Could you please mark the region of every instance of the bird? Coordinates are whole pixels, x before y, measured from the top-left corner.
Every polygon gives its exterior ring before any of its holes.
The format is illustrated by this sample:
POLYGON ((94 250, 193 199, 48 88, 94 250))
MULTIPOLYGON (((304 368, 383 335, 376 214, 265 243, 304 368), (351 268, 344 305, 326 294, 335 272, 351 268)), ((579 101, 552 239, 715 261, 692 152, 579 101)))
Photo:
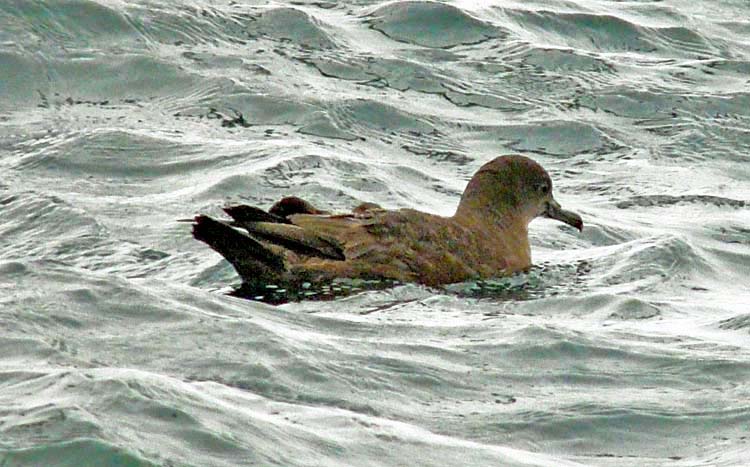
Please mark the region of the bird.
POLYGON ((247 204, 222 208, 231 219, 219 220, 203 214, 193 217, 192 234, 224 257, 242 278, 242 289, 253 291, 268 287, 293 287, 342 279, 380 280, 438 286, 474 280, 498 278, 529 269, 532 265, 528 231, 529 222, 538 217, 555 219, 582 231, 584 222, 578 214, 563 209, 552 195, 552 179, 540 164, 526 156, 515 154, 497 157, 482 165, 469 181, 452 216, 446 217, 408 208, 390 210, 373 203, 362 203, 349 213, 335 214, 318 209, 306 200, 293 196, 284 197, 267 211, 247 204))

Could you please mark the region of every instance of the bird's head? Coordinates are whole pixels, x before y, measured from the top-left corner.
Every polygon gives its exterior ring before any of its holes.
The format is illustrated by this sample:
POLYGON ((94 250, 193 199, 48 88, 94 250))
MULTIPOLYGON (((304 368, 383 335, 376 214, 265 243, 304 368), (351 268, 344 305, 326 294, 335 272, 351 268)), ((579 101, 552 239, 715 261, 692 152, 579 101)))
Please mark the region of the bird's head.
POLYGON ((540 216, 558 220, 574 227, 580 231, 583 227, 582 219, 578 214, 562 209, 560 205, 554 198, 552 192, 553 185, 550 176, 542 166, 528 157, 518 155, 500 156, 483 165, 471 179, 464 192, 456 213, 458 217, 480 218, 485 221, 506 224, 510 222, 520 222, 526 225, 535 218, 540 216))

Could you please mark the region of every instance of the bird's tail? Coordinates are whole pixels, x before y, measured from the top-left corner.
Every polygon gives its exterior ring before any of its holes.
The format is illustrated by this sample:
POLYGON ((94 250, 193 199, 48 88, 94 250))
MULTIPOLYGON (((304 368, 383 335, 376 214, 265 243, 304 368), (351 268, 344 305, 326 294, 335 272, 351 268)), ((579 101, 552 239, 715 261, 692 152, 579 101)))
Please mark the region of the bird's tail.
POLYGON ((273 281, 279 278, 285 271, 284 260, 282 256, 272 251, 253 238, 237 230, 226 223, 204 215, 194 217, 192 231, 194 238, 204 242, 224 257, 235 269, 245 283, 253 283, 273 281))

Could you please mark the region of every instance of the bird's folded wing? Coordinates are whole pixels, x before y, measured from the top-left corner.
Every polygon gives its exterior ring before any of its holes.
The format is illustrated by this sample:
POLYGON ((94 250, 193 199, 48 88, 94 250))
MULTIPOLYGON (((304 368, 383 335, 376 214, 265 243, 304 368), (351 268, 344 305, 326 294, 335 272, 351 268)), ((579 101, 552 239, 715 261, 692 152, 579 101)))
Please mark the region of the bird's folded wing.
POLYGON ((311 256, 342 261, 346 259, 340 242, 332 237, 317 232, 313 229, 304 228, 297 225, 263 222, 249 222, 239 224, 253 236, 288 249, 296 253, 311 256))
POLYGON ((285 218, 265 211, 257 207, 245 205, 236 205, 223 208, 226 213, 233 218, 236 226, 242 226, 243 223, 254 222, 268 222, 289 224, 292 223, 285 218))

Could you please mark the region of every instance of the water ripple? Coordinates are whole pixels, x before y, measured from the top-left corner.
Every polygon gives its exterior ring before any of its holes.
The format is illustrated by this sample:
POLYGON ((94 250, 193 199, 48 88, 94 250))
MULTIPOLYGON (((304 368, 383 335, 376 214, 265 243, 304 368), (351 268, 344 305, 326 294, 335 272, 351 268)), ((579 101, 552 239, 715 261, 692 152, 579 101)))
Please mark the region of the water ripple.
POLYGON ((428 47, 447 48, 463 45, 479 44, 490 39, 501 38, 508 34, 503 29, 492 25, 471 16, 462 10, 447 4, 423 1, 401 1, 388 4, 375 10, 368 21, 372 28, 381 32, 390 38, 401 42, 428 47))

